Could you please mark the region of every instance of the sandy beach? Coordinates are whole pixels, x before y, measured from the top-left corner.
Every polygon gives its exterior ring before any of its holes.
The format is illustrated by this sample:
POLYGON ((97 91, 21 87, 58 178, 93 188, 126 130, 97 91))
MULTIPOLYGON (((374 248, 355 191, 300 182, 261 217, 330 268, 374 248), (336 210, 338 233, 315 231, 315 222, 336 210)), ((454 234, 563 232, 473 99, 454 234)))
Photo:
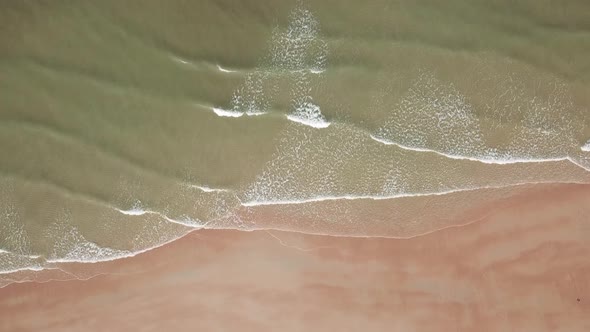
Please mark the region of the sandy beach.
POLYGON ((295 232, 216 230, 196 231, 167 245, 131 258, 96 264, 64 264, 57 270, 40 272, 34 277, 43 282, 26 282, 24 275, 12 276, 23 281, 0 288, 0 331, 163 331, 520 331, 589 331, 590 325, 590 185, 539 185, 513 198, 509 205, 504 204, 476 221, 459 227, 450 227, 424 235, 405 239, 370 237, 363 238, 310 235, 295 232), (86 280, 67 280, 77 276, 86 280), (50 281, 53 277, 63 281, 50 281))

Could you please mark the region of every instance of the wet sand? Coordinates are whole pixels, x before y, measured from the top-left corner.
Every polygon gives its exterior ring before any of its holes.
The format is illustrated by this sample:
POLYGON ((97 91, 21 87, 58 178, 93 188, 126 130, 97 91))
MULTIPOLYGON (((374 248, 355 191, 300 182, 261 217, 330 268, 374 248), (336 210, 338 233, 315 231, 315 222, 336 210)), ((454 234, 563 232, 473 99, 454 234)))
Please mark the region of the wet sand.
POLYGON ((590 331, 590 185, 539 185, 490 211, 490 203, 481 208, 481 218, 473 222, 406 239, 369 237, 363 238, 310 235, 292 232, 265 231, 205 230, 193 232, 177 241, 135 257, 99 264, 66 264, 59 268, 69 272, 48 271, 37 274, 38 279, 84 277, 88 280, 33 282, 15 283, 0 289, 0 331, 185 331, 545 331, 590 331), (93 276, 93 271, 100 271, 101 275, 93 276))

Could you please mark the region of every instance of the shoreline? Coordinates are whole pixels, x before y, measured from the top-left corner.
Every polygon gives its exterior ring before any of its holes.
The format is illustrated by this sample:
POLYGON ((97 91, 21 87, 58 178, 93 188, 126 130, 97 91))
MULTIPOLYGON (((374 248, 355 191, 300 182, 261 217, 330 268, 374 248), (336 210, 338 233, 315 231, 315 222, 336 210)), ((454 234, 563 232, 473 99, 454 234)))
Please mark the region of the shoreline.
MULTIPOLYGON (((422 200, 430 201, 434 199, 442 200, 438 205, 444 206, 449 205, 451 210, 455 210, 454 201, 463 200, 473 207, 462 209, 459 214, 450 217, 442 215, 442 212, 434 209, 424 210, 414 207, 410 211, 409 215, 430 212, 429 218, 442 218, 452 219, 451 222, 409 235, 367 234, 352 233, 348 234, 337 230, 333 233, 319 231, 315 232, 311 229, 291 228, 286 224, 281 227, 261 221, 257 227, 241 229, 235 227, 195 228, 187 231, 182 235, 158 245, 122 255, 94 261, 59 260, 55 261, 47 261, 45 266, 33 266, 29 268, 24 268, 0 274, 0 289, 9 285, 14 282, 35 282, 35 280, 27 280, 27 274, 43 274, 45 270, 60 270, 60 265, 80 264, 80 266, 105 263, 131 258, 173 243, 179 240, 193 232, 207 230, 253 232, 263 231, 292 232, 304 235, 338 237, 367 238, 402 239, 409 239, 423 236, 449 228, 461 227, 477 222, 485 217, 491 209, 486 199, 494 202, 490 205, 497 207, 499 203, 505 205, 510 199, 548 188, 568 186, 573 188, 590 185, 584 182, 576 183, 526 183, 503 186, 478 188, 452 191, 445 193, 439 193, 411 196, 396 197, 389 200, 366 198, 359 199, 356 203, 365 204, 387 203, 401 205, 406 205, 408 201, 412 205, 420 205, 422 200), (25 275, 25 280, 6 281, 2 278, 21 275, 25 275), (465 197, 454 197, 464 195, 465 197)), ((275 209, 283 210, 296 207, 288 204, 269 204, 271 205, 256 206, 252 211, 250 206, 242 205, 242 211, 238 211, 238 218, 247 218, 261 220, 272 220, 285 217, 275 209)), ((310 205, 326 203, 338 203, 342 201, 320 200, 305 203, 310 205)), ((383 207, 375 206, 368 206, 372 209, 383 209, 383 207)), ((159 214, 158 212, 146 211, 150 213, 159 214)), ((302 218, 295 217, 300 223, 302 218)), ((170 219, 163 214, 164 219, 170 219)), ((32 258, 37 258, 41 257, 37 255, 32 258)), ((387 217, 386 222, 391 221, 387 217)))
POLYGON ((513 198, 510 204, 493 203, 479 207, 479 213, 490 212, 477 221, 406 239, 314 235, 284 231, 196 230, 168 244, 130 258, 88 265, 72 263, 58 265, 69 278, 89 278, 80 280, 15 283, 0 289, 0 329, 9 331, 104 329, 117 331, 139 326, 152 330, 190 326, 207 330, 284 331, 339 329, 343 331, 370 330, 409 330, 432 331, 449 330, 476 331, 523 330, 550 331, 555 330, 586 331, 590 324, 590 244, 587 240, 590 233, 590 185, 558 185, 533 188, 513 198), (119 305, 106 308, 100 304, 105 301, 119 305), (64 325, 73 314, 79 319, 64 325))

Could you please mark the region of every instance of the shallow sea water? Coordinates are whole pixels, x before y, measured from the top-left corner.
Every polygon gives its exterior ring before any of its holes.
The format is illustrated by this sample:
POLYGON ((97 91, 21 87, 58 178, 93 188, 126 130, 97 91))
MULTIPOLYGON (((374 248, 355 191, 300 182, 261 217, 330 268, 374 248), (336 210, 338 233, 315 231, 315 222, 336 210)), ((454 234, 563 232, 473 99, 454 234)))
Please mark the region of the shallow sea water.
POLYGON ((57 262, 110 260, 131 255, 169 242, 196 228, 283 229, 335 235, 407 237, 445 226, 428 219, 453 204, 445 194, 491 190, 536 183, 590 183, 590 26, 588 1, 400 1, 204 1, 117 1, 54 3, 21 1, 1 4, 0 18, 0 258, 0 273, 48 268, 57 262))

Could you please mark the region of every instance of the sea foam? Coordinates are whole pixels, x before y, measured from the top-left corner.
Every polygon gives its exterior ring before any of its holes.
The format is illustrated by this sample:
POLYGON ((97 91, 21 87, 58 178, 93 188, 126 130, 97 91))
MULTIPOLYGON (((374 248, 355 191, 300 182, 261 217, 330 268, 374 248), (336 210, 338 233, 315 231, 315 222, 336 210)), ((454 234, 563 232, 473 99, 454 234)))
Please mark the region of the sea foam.
POLYGON ((244 114, 245 113, 233 110, 227 110, 220 108, 214 108, 216 107, 212 108, 212 109, 215 114, 221 117, 231 117, 235 118, 243 116, 244 114))
POLYGON ((432 153, 451 159, 458 160, 466 160, 480 162, 486 164, 494 164, 503 165, 519 163, 551 162, 571 160, 569 157, 551 158, 524 158, 512 157, 507 155, 499 156, 488 156, 476 157, 449 153, 445 153, 435 150, 426 148, 412 147, 397 143, 374 135, 370 135, 371 139, 385 145, 393 145, 399 148, 409 151, 432 153))
MULTIPOLYGON (((513 94, 526 103, 518 108, 520 119, 506 124, 500 123, 501 129, 509 132, 512 139, 507 143, 492 148, 487 145, 485 134, 493 128, 483 128, 469 99, 460 92, 453 84, 440 80, 433 74, 422 69, 413 85, 392 105, 377 98, 379 107, 390 107, 390 118, 380 127, 370 134, 371 139, 386 145, 393 145, 409 151, 432 153, 454 160, 467 160, 490 164, 504 164, 550 162, 567 160, 587 170, 589 169, 576 157, 574 133, 579 131, 581 124, 572 121, 562 114, 569 114, 574 107, 566 87, 563 82, 548 82, 554 89, 552 94, 544 99, 528 94, 512 79, 504 79, 503 93, 497 96, 497 100, 509 102, 515 99, 513 94)), ((513 108, 492 109, 499 118, 516 118, 513 108)), ((388 97, 389 93, 383 93, 380 98, 388 97)))
POLYGON ((286 116, 288 120, 308 126, 315 128, 327 128, 330 124, 330 123, 322 119, 317 119, 306 117, 305 117, 298 115, 288 114, 286 116))
POLYGON ((165 220, 169 222, 189 227, 194 228, 198 228, 203 226, 203 223, 201 221, 188 217, 184 217, 181 219, 177 219, 171 218, 164 214, 160 212, 150 210, 146 210, 136 207, 131 209, 127 210, 116 209, 119 213, 130 216, 141 216, 150 214, 152 215, 156 215, 165 220))
POLYGON ((312 79, 309 74, 321 74, 325 69, 325 64, 327 56, 327 47, 325 42, 319 38, 319 24, 310 11, 300 8, 292 11, 290 23, 286 32, 276 34, 273 38, 278 46, 274 48, 273 57, 273 66, 291 69, 294 86, 292 93, 293 109, 287 116, 289 120, 318 129, 327 128, 330 124, 323 116, 319 107, 313 100, 312 94, 313 90, 312 79))
POLYGON ((310 101, 304 101, 296 107, 294 112, 287 115, 287 118, 292 121, 306 125, 315 128, 327 128, 330 124, 323 116, 320 111, 320 107, 316 105, 310 101))
MULTIPOLYGON (((310 11, 302 8, 297 8, 291 12, 289 23, 285 30, 276 29, 272 35, 269 45, 269 53, 263 60, 263 64, 253 72, 247 74, 242 85, 235 90, 232 95, 229 109, 212 108, 217 116, 238 118, 244 115, 256 116, 268 113, 276 96, 280 92, 278 82, 287 81, 291 90, 291 101, 292 109, 287 116, 289 120, 315 128, 325 128, 329 126, 329 122, 321 114, 320 107, 313 102, 311 75, 317 76, 325 71, 325 65, 327 57, 327 44, 318 37, 318 23, 310 11)), ((234 72, 221 67, 217 65, 218 70, 225 72, 234 72)))
POLYGON ((90 242, 82 242, 70 247, 68 252, 62 256, 47 259, 46 263, 59 263, 76 262, 91 263, 114 260, 130 256, 133 252, 101 247, 94 243, 90 242))
POLYGON ((227 192, 228 190, 229 189, 219 188, 213 188, 208 186, 202 185, 196 185, 192 184, 188 186, 191 188, 194 188, 204 192, 206 193, 219 192, 227 192))
POLYGON ((149 212, 137 207, 135 207, 127 210, 123 210, 117 209, 120 213, 127 215, 134 216, 140 216, 145 214, 149 212))
MULTIPOLYGON (((361 195, 319 196, 297 199, 256 201, 250 201, 242 202, 241 205, 245 207, 251 207, 275 205, 295 205, 322 202, 327 201, 350 200, 387 200, 401 198, 439 196, 463 192, 467 192, 488 189, 500 189, 513 187, 521 185, 537 184, 556 183, 553 181, 541 181, 537 182, 521 182, 511 183, 506 185, 488 186, 470 187, 440 191, 415 193, 403 193, 387 195, 361 195)), ((559 183, 576 184, 588 184, 585 182, 561 182, 559 183)))
POLYGON ((217 68, 220 72, 229 73, 234 73, 237 71, 233 70, 226 69, 222 67, 218 64, 217 63, 217 68))

